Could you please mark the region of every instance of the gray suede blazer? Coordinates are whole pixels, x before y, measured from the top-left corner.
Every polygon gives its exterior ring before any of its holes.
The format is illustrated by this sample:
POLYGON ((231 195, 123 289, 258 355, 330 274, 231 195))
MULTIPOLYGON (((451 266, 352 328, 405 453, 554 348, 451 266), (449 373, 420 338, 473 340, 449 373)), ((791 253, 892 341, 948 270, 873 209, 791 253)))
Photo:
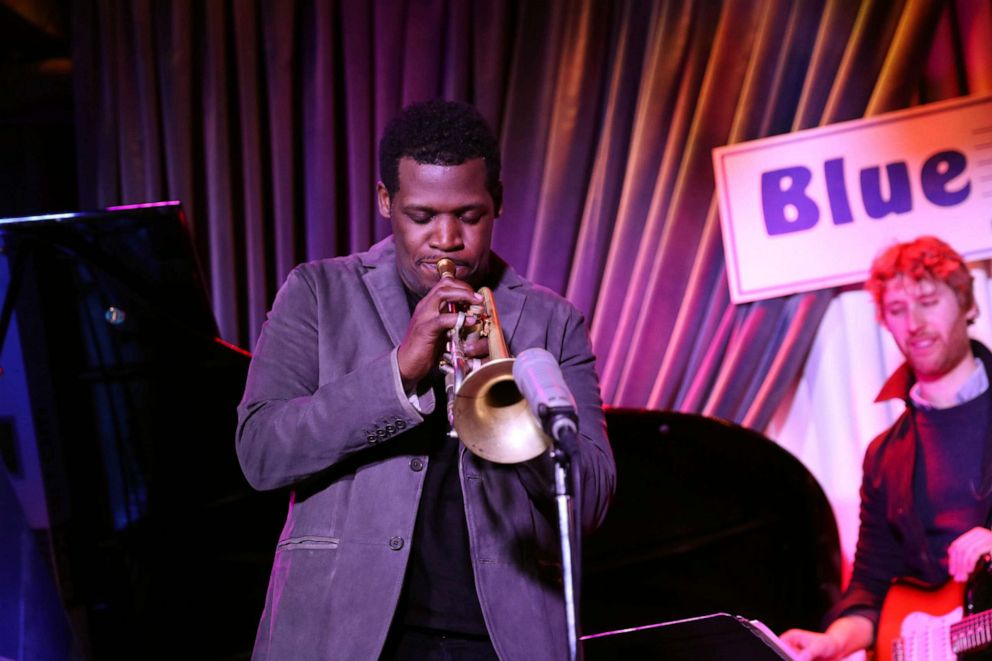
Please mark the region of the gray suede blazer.
MULTIPOLYGON (((410 318, 406 295, 395 267, 395 245, 390 237, 364 253, 304 264, 294 269, 277 296, 253 355, 243 399, 238 408, 237 453, 247 479, 257 490, 292 486, 288 515, 277 546, 268 592, 256 639, 255 660, 376 659, 381 652, 402 587, 427 461, 424 419, 401 389, 395 353, 410 318)), ((492 464, 460 448, 460 470, 475 582, 485 620, 497 653, 503 659, 566 659, 567 649, 551 462, 546 456, 514 466, 492 464)), ((578 404, 580 419, 582 520, 586 532, 601 523, 615 484, 615 466, 606 435, 594 359, 580 313, 564 299, 525 280, 493 254, 493 267, 500 280, 493 293, 511 353, 542 346, 556 356, 578 404)), ((430 412, 435 404, 427 387, 420 398, 421 409, 430 412)))

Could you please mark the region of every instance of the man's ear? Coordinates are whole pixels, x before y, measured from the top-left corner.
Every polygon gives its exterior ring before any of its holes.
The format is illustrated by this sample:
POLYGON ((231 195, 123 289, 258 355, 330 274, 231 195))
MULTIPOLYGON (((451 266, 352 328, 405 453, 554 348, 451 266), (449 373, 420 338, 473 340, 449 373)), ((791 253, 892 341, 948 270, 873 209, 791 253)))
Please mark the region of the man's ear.
POLYGON ((385 185, 382 181, 379 181, 376 186, 376 191, 379 213, 386 218, 391 218, 391 200, 389 192, 385 185))
POLYGON ((495 185, 491 194, 494 202, 494 216, 499 217, 503 211, 503 186, 501 180, 495 185))
POLYGON ((979 314, 977 303, 973 302, 971 307, 966 313, 966 320, 968 324, 973 323, 977 318, 979 314))

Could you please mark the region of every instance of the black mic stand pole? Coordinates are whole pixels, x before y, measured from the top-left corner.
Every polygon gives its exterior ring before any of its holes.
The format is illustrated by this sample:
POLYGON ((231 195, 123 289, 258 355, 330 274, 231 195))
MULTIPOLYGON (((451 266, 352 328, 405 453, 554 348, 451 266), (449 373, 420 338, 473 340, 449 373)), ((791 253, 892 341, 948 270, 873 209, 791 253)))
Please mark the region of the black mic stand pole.
POLYGON ((569 657, 570 661, 575 661, 579 658, 578 635, 577 602, 575 591, 575 577, 577 572, 573 571, 573 554, 571 540, 572 505, 568 477, 572 462, 578 460, 577 445, 577 430, 574 411, 565 412, 545 408, 541 411, 545 429, 549 431, 555 442, 551 455, 555 463, 555 496, 559 525, 559 534, 562 560, 566 623, 568 631, 569 657))

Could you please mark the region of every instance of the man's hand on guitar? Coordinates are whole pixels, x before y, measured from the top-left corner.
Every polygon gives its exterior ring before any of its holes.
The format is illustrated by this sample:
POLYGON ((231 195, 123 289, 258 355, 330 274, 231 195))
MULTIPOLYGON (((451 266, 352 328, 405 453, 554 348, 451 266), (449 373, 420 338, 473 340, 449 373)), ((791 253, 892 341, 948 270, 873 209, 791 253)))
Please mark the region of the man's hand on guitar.
POLYGON ((992 552, 992 530, 981 527, 975 527, 954 540, 948 547, 948 572, 954 580, 961 582, 966 581, 978 562, 983 556, 992 552))

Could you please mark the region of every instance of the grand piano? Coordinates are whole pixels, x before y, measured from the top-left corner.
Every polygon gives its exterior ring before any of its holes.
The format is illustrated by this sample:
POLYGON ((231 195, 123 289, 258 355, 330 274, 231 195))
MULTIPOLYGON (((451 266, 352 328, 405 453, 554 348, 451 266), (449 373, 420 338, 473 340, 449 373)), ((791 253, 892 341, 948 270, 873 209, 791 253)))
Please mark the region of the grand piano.
MULTIPOLYGON (((234 453, 235 407, 242 392, 249 354, 220 341, 180 205, 170 203, 60 216, 0 220, 0 237, 8 274, 0 318, 0 347, 16 322, 30 406, 13 414, 31 417, 36 446, 48 525, 32 532, 34 548, 48 563, 61 607, 67 615, 76 654, 93 659, 140 658, 240 659, 249 657, 276 540, 285 513, 286 493, 255 493, 242 478, 234 453)), ((726 422, 688 414, 613 409, 607 412, 609 433, 618 464, 618 492, 604 526, 583 544, 582 624, 584 633, 599 633, 724 611, 762 621, 776 631, 793 626, 816 627, 837 596, 840 574, 837 534, 831 509, 815 480, 795 458, 761 435, 726 422)), ((0 604, 26 598, 40 578, 24 574, 0 586, 0 604)), ((22 638, 0 642, 0 656, 14 657, 45 630, 0 628, 22 638)), ((620 633, 587 658, 631 658, 635 653, 620 633)), ((4 458, 0 478, 25 479, 15 446, 4 458)))
MULTIPOLYGON (((793 627, 817 629, 839 596, 841 567, 837 530, 831 507, 814 477, 794 456, 759 433, 722 420, 684 413, 613 409, 607 412, 608 431, 617 464, 618 490, 603 526, 584 542, 582 598, 584 633, 595 634, 720 613, 759 621, 777 633, 793 627)), ((647 632, 631 632, 587 643, 588 659, 642 658, 658 644, 647 632)), ((697 652, 685 658, 746 658, 697 652)), ((674 653, 646 656, 674 659, 674 653)))

